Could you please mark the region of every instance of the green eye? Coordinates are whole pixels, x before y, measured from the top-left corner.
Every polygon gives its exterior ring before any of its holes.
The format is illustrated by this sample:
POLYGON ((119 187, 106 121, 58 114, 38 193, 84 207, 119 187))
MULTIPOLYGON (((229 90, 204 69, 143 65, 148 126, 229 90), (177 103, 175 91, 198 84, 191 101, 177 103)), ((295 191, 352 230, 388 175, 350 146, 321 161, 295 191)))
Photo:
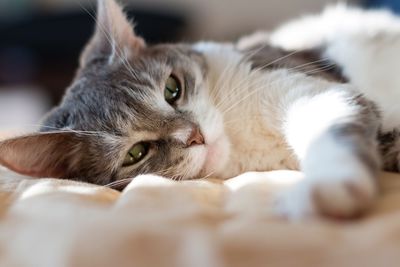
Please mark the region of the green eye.
POLYGON ((130 166, 135 164, 141 161, 148 153, 150 146, 150 144, 145 142, 141 142, 136 144, 130 149, 125 157, 123 164, 123 167, 130 166))
POLYGON ((182 90, 179 82, 174 76, 169 76, 169 77, 166 82, 165 86, 164 95, 165 99, 168 103, 172 105, 173 104, 180 98, 182 90))

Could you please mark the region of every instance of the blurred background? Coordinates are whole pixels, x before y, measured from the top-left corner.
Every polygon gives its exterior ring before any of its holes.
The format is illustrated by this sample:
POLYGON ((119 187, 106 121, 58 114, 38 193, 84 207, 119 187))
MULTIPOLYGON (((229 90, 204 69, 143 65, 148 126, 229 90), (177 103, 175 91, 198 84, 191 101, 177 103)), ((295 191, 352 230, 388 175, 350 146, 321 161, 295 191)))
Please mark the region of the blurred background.
MULTIPOLYGON (((71 81, 77 66, 79 53, 93 32, 96 0, 0 0, 0 131, 29 131, 37 128, 37 124, 44 113, 59 102, 65 89, 71 81)), ((167 0, 121 0, 131 18, 135 18, 137 25, 136 31, 150 43, 180 41, 190 41, 202 39, 225 40, 232 40, 243 34, 259 29, 269 30, 285 20, 307 13, 320 11, 326 4, 338 2, 334 0, 167 0)), ((351 4, 369 7, 386 7, 400 13, 400 0, 348 0, 351 4)))

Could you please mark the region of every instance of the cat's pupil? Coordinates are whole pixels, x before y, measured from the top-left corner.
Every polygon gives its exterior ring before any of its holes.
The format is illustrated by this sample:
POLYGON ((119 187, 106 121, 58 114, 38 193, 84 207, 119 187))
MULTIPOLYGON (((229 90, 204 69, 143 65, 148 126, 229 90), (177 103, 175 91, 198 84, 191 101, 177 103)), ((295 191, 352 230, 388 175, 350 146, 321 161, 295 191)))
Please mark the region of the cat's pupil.
POLYGON ((147 154, 149 150, 150 144, 145 142, 141 142, 136 144, 130 149, 125 157, 123 164, 124 167, 129 166, 130 166, 137 163, 143 159, 147 154))
POLYGON ((172 76, 170 76, 167 80, 165 86, 164 95, 165 99, 168 103, 172 105, 173 104, 180 98, 181 94, 181 88, 180 84, 176 78, 172 76))

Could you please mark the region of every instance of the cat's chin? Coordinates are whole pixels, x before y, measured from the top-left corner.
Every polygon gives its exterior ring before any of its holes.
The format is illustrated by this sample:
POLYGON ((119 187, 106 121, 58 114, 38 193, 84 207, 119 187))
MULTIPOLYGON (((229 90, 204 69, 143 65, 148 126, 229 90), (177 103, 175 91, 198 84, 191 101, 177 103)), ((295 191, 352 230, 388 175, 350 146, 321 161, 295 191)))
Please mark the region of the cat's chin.
POLYGON ((213 142, 209 144, 206 144, 205 149, 205 159, 202 167, 200 173, 200 177, 218 177, 226 165, 228 161, 229 157, 230 146, 228 141, 226 137, 222 135, 213 142))

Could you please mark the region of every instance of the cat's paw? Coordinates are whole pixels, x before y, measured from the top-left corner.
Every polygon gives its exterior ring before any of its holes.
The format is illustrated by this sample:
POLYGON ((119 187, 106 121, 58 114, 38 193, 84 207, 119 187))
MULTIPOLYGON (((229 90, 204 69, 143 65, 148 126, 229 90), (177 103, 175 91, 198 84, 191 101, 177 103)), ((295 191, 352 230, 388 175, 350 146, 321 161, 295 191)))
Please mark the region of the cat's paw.
POLYGON ((347 178, 342 179, 344 180, 331 183, 325 183, 315 184, 311 192, 311 196, 313 204, 318 212, 321 214, 341 218, 347 218, 360 215, 366 211, 372 204, 376 196, 376 186, 374 181, 374 177, 365 177, 347 178))
MULTIPOLYGON (((376 196, 376 186, 374 177, 366 170, 360 169, 352 169, 354 170, 343 172, 326 172, 323 176, 309 176, 298 184, 277 196, 275 203, 275 210, 278 214, 287 218, 295 220, 310 216, 319 215, 341 218, 348 218, 360 215, 369 208, 376 196)), ((322 173, 317 174, 322 175, 322 173)))

